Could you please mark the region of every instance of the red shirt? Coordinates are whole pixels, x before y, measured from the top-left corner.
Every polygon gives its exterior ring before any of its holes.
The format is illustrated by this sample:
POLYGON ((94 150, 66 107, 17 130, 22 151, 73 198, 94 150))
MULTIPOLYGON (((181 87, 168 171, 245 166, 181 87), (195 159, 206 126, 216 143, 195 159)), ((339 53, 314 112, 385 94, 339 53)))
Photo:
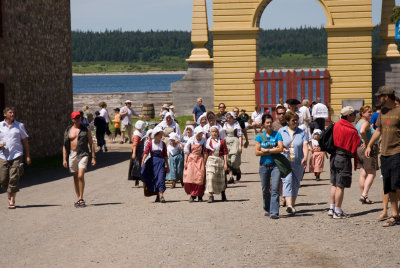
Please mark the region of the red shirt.
MULTIPOLYGON (((220 143, 219 156, 223 156, 228 154, 228 151, 225 140, 220 140, 220 143)), ((212 155, 213 153, 214 152, 206 148, 205 149, 205 153, 209 154, 207 155, 212 155)), ((213 148, 211 139, 210 142, 209 146, 212 148, 213 148)))
MULTIPOLYGON (((152 145, 153 140, 149 141, 145 149, 144 154, 148 155, 150 152, 151 156, 153 156, 152 145)), ((161 153, 161 157, 165 158, 166 156, 167 158, 167 149, 166 144, 162 141, 161 140, 163 148, 161 153)))

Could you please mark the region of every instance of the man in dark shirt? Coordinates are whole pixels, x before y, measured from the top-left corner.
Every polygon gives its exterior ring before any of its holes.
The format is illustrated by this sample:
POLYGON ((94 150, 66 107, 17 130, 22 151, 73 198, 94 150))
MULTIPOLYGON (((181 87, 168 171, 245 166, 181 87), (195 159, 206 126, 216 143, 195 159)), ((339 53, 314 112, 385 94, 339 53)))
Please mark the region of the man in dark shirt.
POLYGON ((198 98, 197 101, 197 103, 193 110, 192 115, 193 113, 193 119, 196 123, 197 121, 197 120, 202 114, 206 112, 206 108, 205 107, 202 103, 202 98, 198 98))
POLYGON ((96 116, 94 120, 94 125, 96 128, 96 134, 97 144, 99 147, 99 152, 103 152, 103 148, 102 148, 104 145, 104 149, 106 152, 108 151, 104 137, 106 132, 107 124, 104 118, 105 117, 100 116, 100 113, 97 111, 95 112, 96 116))

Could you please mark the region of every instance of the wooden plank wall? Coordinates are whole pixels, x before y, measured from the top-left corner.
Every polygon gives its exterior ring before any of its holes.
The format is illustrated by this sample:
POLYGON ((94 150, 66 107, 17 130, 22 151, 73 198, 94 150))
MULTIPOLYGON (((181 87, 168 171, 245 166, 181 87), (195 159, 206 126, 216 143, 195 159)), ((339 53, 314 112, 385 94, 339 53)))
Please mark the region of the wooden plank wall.
MULTIPOLYGON (((257 45, 259 28, 258 27, 262 12, 271 0, 213 0, 213 26, 212 30, 214 41, 214 102, 215 110, 219 102, 225 102, 229 110, 235 106, 249 110, 254 110, 255 96, 254 73, 258 70, 257 45)), ((371 0, 316 0, 322 5, 327 16, 328 48, 328 69, 332 75, 331 100, 333 111, 336 115, 340 112, 342 99, 364 98, 366 104, 371 104, 372 93, 372 39, 371 35, 372 29, 371 0)))

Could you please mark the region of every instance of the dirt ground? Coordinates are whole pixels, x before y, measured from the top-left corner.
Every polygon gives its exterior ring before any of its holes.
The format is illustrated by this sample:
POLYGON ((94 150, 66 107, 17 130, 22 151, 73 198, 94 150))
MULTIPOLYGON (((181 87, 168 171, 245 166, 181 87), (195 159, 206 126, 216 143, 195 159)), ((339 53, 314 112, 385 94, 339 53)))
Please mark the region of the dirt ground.
MULTIPOLYGON (((381 222, 375 220, 381 211, 381 196, 382 182, 378 175, 368 196, 377 203, 363 206, 359 201, 358 172, 354 172, 352 188, 346 190, 343 209, 352 216, 347 219, 335 220, 327 216, 328 196, 330 187, 328 172, 322 174, 320 183, 313 180, 313 174, 306 173, 300 188, 296 215, 288 218, 285 209, 281 209, 279 221, 263 216, 261 186, 258 173, 258 159, 254 155, 254 142, 244 151, 242 169, 243 175, 241 181, 229 186, 227 193, 228 202, 202 203, 187 203, 188 197, 180 186, 174 189, 168 189, 165 194, 166 204, 154 203, 154 197, 146 198, 143 194, 143 188, 135 188, 133 181, 127 181, 129 145, 110 145, 110 152, 98 156, 98 167, 88 169, 85 196, 88 207, 80 209, 74 208, 75 197, 72 178, 65 169, 51 171, 25 179, 23 188, 17 196, 17 210, 7 210, 7 194, 0 194, 0 242, 0 267, 299 267, 400 267, 399 240, 400 225, 384 229, 381 222)), ((327 160, 324 171, 328 171, 327 160)))

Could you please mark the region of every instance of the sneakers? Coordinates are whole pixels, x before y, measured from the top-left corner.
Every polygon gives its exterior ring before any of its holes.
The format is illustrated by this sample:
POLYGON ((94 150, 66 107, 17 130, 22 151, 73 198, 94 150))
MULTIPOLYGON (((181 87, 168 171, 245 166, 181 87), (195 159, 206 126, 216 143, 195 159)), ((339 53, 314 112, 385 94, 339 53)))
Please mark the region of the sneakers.
POLYGON ((348 215, 342 211, 343 212, 339 213, 334 212, 333 217, 333 219, 341 219, 348 218, 348 215))
POLYGON ((334 214, 334 210, 333 209, 329 209, 328 212, 328 216, 332 217, 334 214))
POLYGON ((279 215, 271 214, 270 217, 270 219, 279 219, 279 215))
POLYGON ((290 206, 288 206, 286 210, 287 213, 291 214, 295 214, 296 213, 296 209, 294 207, 290 206))

